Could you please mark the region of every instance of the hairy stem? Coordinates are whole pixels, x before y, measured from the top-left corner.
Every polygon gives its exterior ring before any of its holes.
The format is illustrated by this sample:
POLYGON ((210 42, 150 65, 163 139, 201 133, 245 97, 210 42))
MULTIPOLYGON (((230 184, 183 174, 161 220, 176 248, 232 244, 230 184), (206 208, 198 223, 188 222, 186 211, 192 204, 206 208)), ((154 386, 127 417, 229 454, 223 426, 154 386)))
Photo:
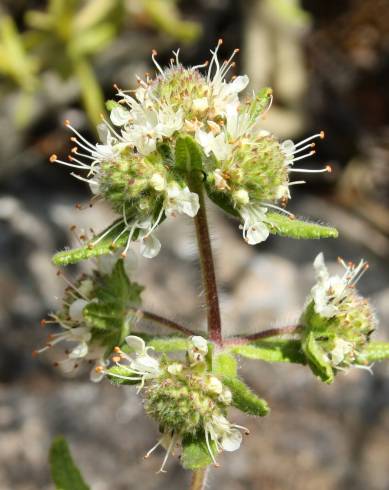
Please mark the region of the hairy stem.
POLYGON ((193 178, 191 182, 191 190, 197 193, 199 197, 200 208, 195 218, 196 233, 198 246, 203 285, 205 293, 207 310, 208 330, 209 339, 220 345, 222 344, 222 337, 221 322, 218 296, 214 263, 209 232, 202 181, 198 178, 193 178))
POLYGON ((297 334, 304 328, 300 325, 294 325, 292 326, 287 326, 279 328, 273 328, 252 334, 244 336, 234 337, 227 339, 223 342, 227 345, 239 345, 248 343, 253 341, 258 340, 285 335, 297 334))
POLYGON ((142 310, 135 310, 141 315, 141 319, 145 320, 149 320, 149 321, 159 325, 179 331, 185 335, 190 336, 194 335, 196 333, 186 327, 179 324, 171 320, 158 315, 148 311, 142 310))
POLYGON ((208 470, 208 468, 204 468, 193 472, 192 474, 192 478, 191 485, 189 490, 204 490, 205 488, 208 470))

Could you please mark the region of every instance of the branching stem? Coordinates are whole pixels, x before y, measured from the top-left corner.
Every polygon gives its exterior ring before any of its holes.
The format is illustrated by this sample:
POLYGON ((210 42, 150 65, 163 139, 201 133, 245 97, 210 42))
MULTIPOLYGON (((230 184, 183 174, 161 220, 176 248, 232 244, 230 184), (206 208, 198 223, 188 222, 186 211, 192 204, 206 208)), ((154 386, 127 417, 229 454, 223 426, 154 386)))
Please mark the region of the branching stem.
POLYGON ((295 325, 291 326, 287 326, 279 328, 273 328, 269 329, 249 335, 229 338, 224 340, 224 344, 229 346, 234 345, 240 345, 249 343, 254 341, 259 340, 286 335, 290 335, 300 333, 303 328, 301 325, 295 325))
POLYGON ((172 320, 163 317, 151 312, 143 310, 136 310, 136 312, 140 314, 142 320, 148 320, 154 323, 171 329, 176 330, 187 336, 197 335, 194 332, 186 327, 179 324, 172 320))

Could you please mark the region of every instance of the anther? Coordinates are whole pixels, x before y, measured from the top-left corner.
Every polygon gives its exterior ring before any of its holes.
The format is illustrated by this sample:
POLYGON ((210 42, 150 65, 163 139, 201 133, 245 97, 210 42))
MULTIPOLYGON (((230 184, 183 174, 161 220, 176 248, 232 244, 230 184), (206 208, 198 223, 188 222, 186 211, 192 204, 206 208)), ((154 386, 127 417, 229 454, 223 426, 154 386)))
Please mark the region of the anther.
POLYGON ((57 155, 56 154, 52 154, 49 159, 50 163, 52 163, 56 162, 57 158, 57 155))
POLYGON ((115 346, 113 350, 115 353, 121 353, 121 350, 119 346, 115 346))
POLYGON ((332 173, 332 167, 329 165, 328 165, 325 167, 327 172, 330 173, 332 173))
MULTIPOLYGON (((96 366, 95 370, 97 373, 101 373, 103 371, 103 367, 101 366, 96 366)), ((78 367, 77 365, 74 367, 78 367)))
POLYGON ((45 327, 47 323, 48 322, 44 319, 43 318, 40 322, 41 327, 45 327))
POLYGON ((67 118, 64 122, 64 124, 67 128, 68 127, 70 126, 70 122, 67 118))
POLYGON ((324 139, 325 137, 325 133, 322 129, 322 131, 320 131, 319 135, 320 139, 324 139))
POLYGON ((117 363, 120 362, 121 358, 120 356, 113 356, 112 359, 112 361, 117 363))

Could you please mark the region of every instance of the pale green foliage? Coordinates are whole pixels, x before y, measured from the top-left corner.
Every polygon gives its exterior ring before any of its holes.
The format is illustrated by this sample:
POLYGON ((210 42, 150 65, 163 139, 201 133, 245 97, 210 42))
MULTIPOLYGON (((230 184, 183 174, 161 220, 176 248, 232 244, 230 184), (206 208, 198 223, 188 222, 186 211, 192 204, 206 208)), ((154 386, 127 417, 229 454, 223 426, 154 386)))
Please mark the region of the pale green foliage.
POLYGON ((58 437, 53 440, 50 450, 50 453, 49 457, 52 477, 55 484, 56 490, 89 490, 90 487, 84 481, 80 471, 74 463, 66 441, 63 437, 58 437))

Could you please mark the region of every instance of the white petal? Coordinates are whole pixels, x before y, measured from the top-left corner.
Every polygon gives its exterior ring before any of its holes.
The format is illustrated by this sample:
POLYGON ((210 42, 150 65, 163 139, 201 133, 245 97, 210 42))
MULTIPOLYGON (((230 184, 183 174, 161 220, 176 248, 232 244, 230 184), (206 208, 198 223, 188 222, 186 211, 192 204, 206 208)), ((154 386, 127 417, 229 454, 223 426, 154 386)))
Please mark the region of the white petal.
POLYGON ((81 342, 74 348, 72 350, 68 355, 69 359, 77 359, 82 358, 86 356, 88 352, 88 344, 85 342, 81 342))
POLYGON ((192 336, 190 339, 190 343, 197 349, 201 352, 205 354, 207 354, 208 350, 208 344, 206 339, 201 336, 192 336))
POLYGON ((269 230, 265 224, 260 222, 258 222, 254 224, 254 225, 250 227, 247 233, 247 243, 251 245, 254 245, 264 241, 268 238, 269 234, 269 230))
POLYGON ((83 319, 82 311, 88 303, 86 300, 79 298, 72 303, 69 308, 69 315, 72 320, 77 321, 82 321, 83 319))
POLYGON ((151 234, 141 240, 140 252, 143 257, 148 258, 153 258, 159 254, 161 247, 161 242, 152 234, 151 234))
POLYGON ((136 352, 139 353, 145 352, 145 343, 143 339, 137 336, 131 335, 125 338, 127 345, 136 352))
POLYGON ((153 358, 146 354, 144 355, 139 355, 131 364, 131 368, 138 371, 153 374, 157 374, 159 371, 159 361, 153 358))
POLYGON ((230 452, 239 449, 240 446, 242 441, 242 435, 240 431, 236 429, 231 429, 222 439, 221 444, 223 449, 230 452))
POLYGON ((113 124, 117 126, 122 126, 128 123, 130 115, 130 112, 126 109, 120 105, 111 110, 110 117, 110 118, 113 124))
POLYGON ((242 91, 246 88, 249 83, 249 77, 246 75, 242 75, 244 76, 239 76, 235 78, 233 82, 231 82, 228 84, 231 91, 238 93, 242 91))
POLYGON ((130 280, 132 279, 132 275, 137 271, 139 262, 138 260, 138 256, 134 250, 130 248, 129 248, 124 259, 124 269, 127 276, 130 280))

